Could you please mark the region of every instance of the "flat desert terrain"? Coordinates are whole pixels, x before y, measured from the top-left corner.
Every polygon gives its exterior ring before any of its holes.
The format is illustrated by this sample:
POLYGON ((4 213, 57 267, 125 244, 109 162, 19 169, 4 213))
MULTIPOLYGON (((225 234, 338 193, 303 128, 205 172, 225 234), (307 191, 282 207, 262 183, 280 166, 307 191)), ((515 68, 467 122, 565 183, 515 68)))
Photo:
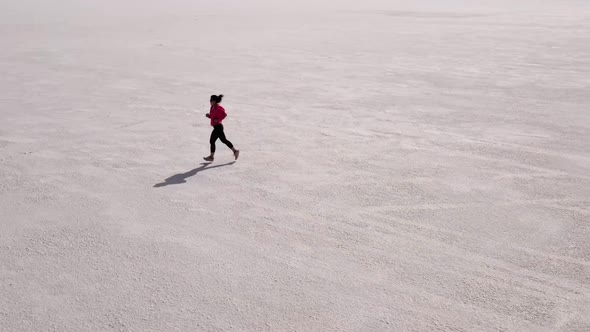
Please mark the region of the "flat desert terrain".
POLYGON ((583 1, 326 1, 264 1, 0 0, 0 331, 590 331, 590 3, 583 1), (215 163, 201 164, 209 149, 209 95, 223 93, 228 116, 224 123, 227 136, 242 152, 238 162, 219 141, 215 163))

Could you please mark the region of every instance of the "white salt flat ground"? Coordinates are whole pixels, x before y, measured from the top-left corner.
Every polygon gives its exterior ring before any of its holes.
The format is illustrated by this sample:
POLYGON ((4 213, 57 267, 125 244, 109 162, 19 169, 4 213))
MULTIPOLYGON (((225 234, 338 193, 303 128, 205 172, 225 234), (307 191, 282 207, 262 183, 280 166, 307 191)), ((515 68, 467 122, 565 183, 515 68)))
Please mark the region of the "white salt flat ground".
POLYGON ((293 4, 227 1, 209 2, 72 1, 2 1, 0 12, 0 331, 431 331, 436 330, 589 331, 590 327, 590 28, 588 5, 582 1, 545 1, 482 5, 456 2, 346 2, 293 4), (228 150, 220 145, 217 162, 204 169, 200 163, 208 148, 207 99, 213 92, 226 94, 227 136, 244 152, 234 165, 228 150))

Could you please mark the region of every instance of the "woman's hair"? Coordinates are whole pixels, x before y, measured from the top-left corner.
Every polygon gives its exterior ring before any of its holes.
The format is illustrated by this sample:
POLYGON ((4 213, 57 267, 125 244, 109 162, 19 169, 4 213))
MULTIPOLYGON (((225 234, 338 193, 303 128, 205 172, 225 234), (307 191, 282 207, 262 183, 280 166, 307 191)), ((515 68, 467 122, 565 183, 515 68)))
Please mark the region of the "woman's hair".
POLYGON ((210 100, 210 101, 214 101, 218 103, 220 103, 221 102, 223 98, 223 94, 219 94, 221 95, 211 95, 210 100))

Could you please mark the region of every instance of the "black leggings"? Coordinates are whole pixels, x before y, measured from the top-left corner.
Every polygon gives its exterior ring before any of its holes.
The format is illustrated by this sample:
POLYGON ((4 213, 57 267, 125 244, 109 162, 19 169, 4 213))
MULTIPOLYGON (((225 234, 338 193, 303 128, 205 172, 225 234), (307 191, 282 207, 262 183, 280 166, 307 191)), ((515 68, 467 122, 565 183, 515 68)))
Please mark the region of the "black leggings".
POLYGON ((215 125, 210 137, 210 146, 211 144, 210 150, 212 154, 215 153, 216 147, 215 148, 215 143, 218 138, 226 145, 231 149, 233 149, 233 145, 230 141, 226 139, 224 132, 224 129, 222 124, 217 124, 219 125, 215 125))

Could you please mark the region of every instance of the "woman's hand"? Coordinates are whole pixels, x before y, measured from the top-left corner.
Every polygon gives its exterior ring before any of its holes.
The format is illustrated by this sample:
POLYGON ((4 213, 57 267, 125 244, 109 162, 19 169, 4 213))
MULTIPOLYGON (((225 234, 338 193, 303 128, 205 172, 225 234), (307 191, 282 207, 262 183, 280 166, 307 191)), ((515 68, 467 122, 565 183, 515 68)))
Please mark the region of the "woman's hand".
POLYGON ((207 118, 210 118, 210 114, 208 112, 206 115, 207 118))

